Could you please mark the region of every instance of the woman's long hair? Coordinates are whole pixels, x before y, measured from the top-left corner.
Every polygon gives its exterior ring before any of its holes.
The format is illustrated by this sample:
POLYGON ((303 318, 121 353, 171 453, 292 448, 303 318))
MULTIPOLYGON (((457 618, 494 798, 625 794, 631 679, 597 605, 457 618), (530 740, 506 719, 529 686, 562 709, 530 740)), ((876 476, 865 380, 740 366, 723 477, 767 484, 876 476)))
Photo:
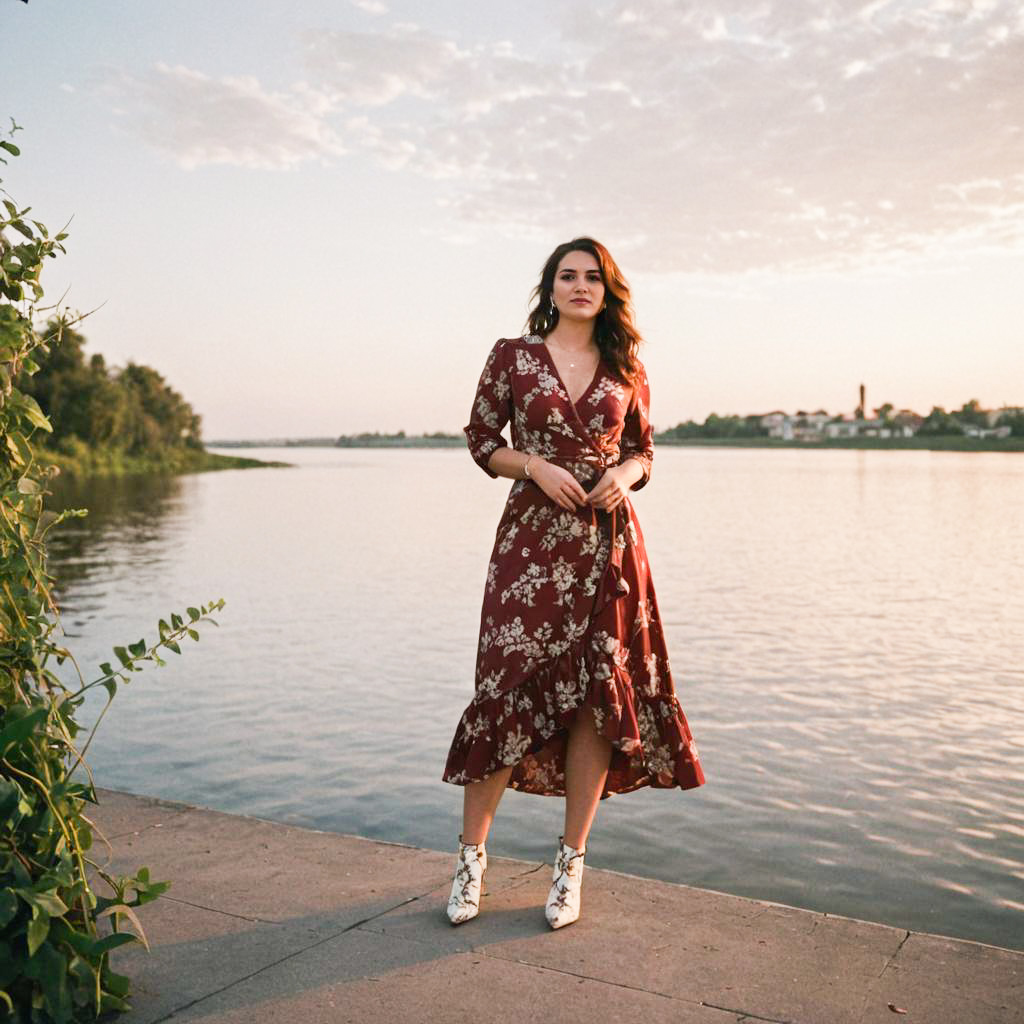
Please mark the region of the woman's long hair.
POLYGON ((530 333, 546 337, 558 323, 559 315, 557 309, 552 308, 552 294, 555 275, 559 264, 565 255, 574 251, 587 252, 595 258, 599 266, 605 289, 605 307, 596 317, 595 340, 604 361, 625 380, 632 383, 638 369, 637 358, 641 337, 634 324, 634 313, 629 285, 608 250, 593 238, 583 236, 561 244, 550 255, 544 265, 540 281, 530 295, 537 301, 529 313, 527 325, 530 333))

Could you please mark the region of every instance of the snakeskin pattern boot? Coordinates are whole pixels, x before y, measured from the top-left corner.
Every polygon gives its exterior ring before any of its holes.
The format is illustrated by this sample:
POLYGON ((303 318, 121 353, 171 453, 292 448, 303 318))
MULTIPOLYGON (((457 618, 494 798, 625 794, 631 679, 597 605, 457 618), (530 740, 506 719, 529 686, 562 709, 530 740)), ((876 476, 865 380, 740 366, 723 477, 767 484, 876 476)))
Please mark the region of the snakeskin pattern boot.
POLYGON ((474 918, 478 913, 483 875, 487 865, 487 856, 484 843, 474 844, 464 844, 460 833, 459 838, 459 855, 454 879, 447 907, 447 914, 453 926, 474 918))
POLYGON ((583 873, 585 849, 579 850, 564 844, 564 836, 559 836, 559 847, 555 860, 553 874, 553 882, 546 902, 546 917, 552 929, 557 929, 576 921, 580 914, 582 877, 583 873))

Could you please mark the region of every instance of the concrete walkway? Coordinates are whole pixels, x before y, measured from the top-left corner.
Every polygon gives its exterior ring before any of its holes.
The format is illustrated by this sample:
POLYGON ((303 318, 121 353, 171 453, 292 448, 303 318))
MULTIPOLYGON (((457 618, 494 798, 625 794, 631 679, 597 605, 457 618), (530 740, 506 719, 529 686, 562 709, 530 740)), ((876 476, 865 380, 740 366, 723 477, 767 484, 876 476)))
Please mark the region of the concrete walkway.
MULTIPOLYGON (((134 1007, 123 1024, 164 1021, 322 1023, 327 1022, 457 1022, 527 1024, 629 1021, 716 1024, 765 1021, 799 1024, 1006 1024, 1024 1021, 1024 953, 587 867, 580 921, 555 933, 547 927, 542 908, 551 877, 551 865, 491 857, 480 917, 454 929, 443 916, 457 851, 439 852, 279 824, 103 789, 93 818, 113 845, 112 871, 125 874, 145 865, 155 880, 172 880, 168 894, 139 911, 153 951, 134 945, 113 952, 113 965, 134 979, 134 1007)), ((102 860, 102 843, 95 843, 93 859, 102 860)))

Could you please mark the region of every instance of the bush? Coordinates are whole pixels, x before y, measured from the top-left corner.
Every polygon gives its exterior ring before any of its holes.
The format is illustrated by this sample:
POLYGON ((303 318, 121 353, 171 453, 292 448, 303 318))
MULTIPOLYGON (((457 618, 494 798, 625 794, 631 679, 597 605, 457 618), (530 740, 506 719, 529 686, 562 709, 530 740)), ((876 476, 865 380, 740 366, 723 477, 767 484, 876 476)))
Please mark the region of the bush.
MULTIPOLYGON (((76 321, 57 314, 44 337, 36 330, 43 290, 39 282, 43 261, 63 251, 64 233, 52 236, 0 188, 4 211, 0 216, 0 1013, 19 1024, 89 1020, 108 1010, 127 1010, 130 981, 110 969, 109 952, 125 943, 146 941, 135 910, 160 895, 170 883, 153 881, 143 866, 132 877, 113 876, 89 856, 95 829, 84 810, 97 802, 92 776, 84 759, 91 739, 78 749, 81 726, 74 718, 90 690, 103 687, 107 699, 95 725, 103 718, 119 686, 148 663, 162 665, 161 651, 180 653, 179 640, 200 638, 195 626, 224 604, 219 600, 160 621, 155 644, 142 640, 114 650, 115 662, 101 665, 97 677, 87 683, 70 653, 60 642, 59 617, 46 564, 46 536, 66 517, 86 514, 83 509, 56 514, 44 508, 46 485, 56 468, 38 459, 33 437, 52 428, 35 400, 14 384, 39 369, 38 355, 61 343, 62 331, 76 321), (78 682, 66 686, 51 669, 67 663, 78 682), (93 888, 98 880, 109 891, 100 896, 93 888)), ((13 142, 0 138, 0 164, 19 153, 13 142)))

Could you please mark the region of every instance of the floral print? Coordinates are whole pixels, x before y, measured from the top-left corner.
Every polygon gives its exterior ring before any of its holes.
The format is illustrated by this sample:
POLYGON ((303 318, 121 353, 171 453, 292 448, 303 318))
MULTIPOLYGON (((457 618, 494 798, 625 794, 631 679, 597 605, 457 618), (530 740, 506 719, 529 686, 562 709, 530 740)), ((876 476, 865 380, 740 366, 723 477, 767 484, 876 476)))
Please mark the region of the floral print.
POLYGON ((553 868, 553 880, 546 902, 546 918, 554 930, 576 921, 580 915, 581 903, 581 889, 584 866, 585 850, 579 850, 564 843, 564 836, 560 836, 558 850, 555 857, 553 868))
MULTIPOLYGON (((628 498, 610 511, 584 506, 571 512, 558 507, 531 479, 513 481, 487 567, 477 653, 475 695, 459 721, 442 778, 457 785, 478 781, 512 764, 508 787, 540 795, 565 795, 565 750, 570 725, 580 711, 592 714, 597 729, 612 742, 612 757, 602 797, 646 787, 694 789, 705 781, 695 742, 674 690, 660 617, 639 522, 628 498)), ((487 465, 493 451, 509 444, 500 431, 510 423, 513 447, 563 466, 589 491, 607 468, 634 457, 644 470, 631 489, 640 490, 649 480, 653 452, 648 380, 642 367, 633 387, 600 360, 592 382, 574 405, 542 338, 531 336, 497 340, 486 359, 465 431, 470 455, 489 476, 498 477, 487 465)))
POLYGON ((464 844, 460 834, 458 860, 447 906, 447 915, 453 925, 460 924, 478 915, 483 877, 487 866, 487 856, 485 844, 464 844))

